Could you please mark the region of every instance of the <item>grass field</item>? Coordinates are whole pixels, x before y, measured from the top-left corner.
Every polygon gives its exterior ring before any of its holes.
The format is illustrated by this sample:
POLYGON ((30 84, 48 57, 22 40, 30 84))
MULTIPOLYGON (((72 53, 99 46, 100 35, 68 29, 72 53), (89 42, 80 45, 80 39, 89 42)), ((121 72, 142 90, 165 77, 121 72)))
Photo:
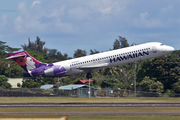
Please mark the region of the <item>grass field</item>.
POLYGON ((146 103, 150 102, 155 103, 159 102, 176 103, 180 102, 180 98, 178 96, 177 98, 171 97, 119 97, 111 98, 113 97, 96 98, 80 98, 62 97, 0 97, 0 103, 146 103))
MULTIPOLYGON (((131 97, 108 98, 80 98, 60 97, 0 97, 0 103, 147 103, 149 102, 154 103, 161 102, 174 103, 178 103, 180 102, 180 98, 160 97, 131 97)), ((0 112, 180 112, 180 107, 0 107, 0 112)), ((180 116, 100 116, 96 115, 96 116, 91 115, 89 116, 82 115, 79 115, 75 116, 67 116, 69 120, 121 120, 162 120, 160 119, 167 120, 175 120, 180 119, 180 116)), ((59 118, 64 116, 52 115, 0 115, 0 119, 1 120, 1 118, 59 118)))
MULTIPOLYGON (((0 108, 0 112, 180 112, 180 107, 26 107, 11 107, 7 108, 7 107, 2 108, 4 107, 0 108)), ((180 119, 180 116, 131 116, 125 115, 127 116, 109 116, 103 115, 105 116, 99 115, 78 115, 76 116, 67 116, 68 120, 153 120, 162 120, 160 119, 167 120, 175 120, 180 119)), ((0 118, 59 118, 64 116, 54 115, 0 115, 0 118)))
MULTIPOLYGON (((180 116, 67 116, 68 120, 179 120, 180 118, 180 116)), ((42 118, 42 116, 37 116, 39 115, 35 116, 30 115, 22 116, 24 115, 20 116, 14 115, 10 117, 13 118, 42 118)), ((48 118, 60 118, 64 116, 48 116, 43 118, 46 118, 46 119, 44 119, 45 120, 48 118)), ((3 118, 7 118, 7 120, 8 120, 9 117, 7 115, 7 117, 0 115, 0 120, 3 118)))

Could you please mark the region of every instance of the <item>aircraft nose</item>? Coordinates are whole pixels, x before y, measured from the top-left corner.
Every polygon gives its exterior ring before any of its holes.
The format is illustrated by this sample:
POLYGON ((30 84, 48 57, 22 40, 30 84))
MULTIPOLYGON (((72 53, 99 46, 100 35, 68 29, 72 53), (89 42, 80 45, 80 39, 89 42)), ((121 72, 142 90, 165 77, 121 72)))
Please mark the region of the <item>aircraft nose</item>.
POLYGON ((174 48, 170 46, 168 46, 166 50, 171 53, 174 51, 174 48))

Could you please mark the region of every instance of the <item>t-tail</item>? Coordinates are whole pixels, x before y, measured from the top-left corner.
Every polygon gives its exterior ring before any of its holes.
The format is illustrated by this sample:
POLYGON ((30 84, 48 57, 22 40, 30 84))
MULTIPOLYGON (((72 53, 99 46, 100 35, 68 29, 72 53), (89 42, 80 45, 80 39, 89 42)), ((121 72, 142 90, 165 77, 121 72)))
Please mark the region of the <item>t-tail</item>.
POLYGON ((21 51, 21 52, 12 53, 8 55, 9 57, 5 59, 12 59, 19 65, 27 72, 32 70, 38 67, 40 67, 41 64, 42 63, 32 57, 25 51, 21 51))
POLYGON ((22 75, 25 77, 49 77, 62 76, 67 72, 65 68, 64 67, 60 65, 48 64, 40 62, 34 58, 29 55, 26 51, 22 51, 20 52, 12 53, 8 55, 9 57, 5 59, 12 59, 26 71, 27 72, 22 75))

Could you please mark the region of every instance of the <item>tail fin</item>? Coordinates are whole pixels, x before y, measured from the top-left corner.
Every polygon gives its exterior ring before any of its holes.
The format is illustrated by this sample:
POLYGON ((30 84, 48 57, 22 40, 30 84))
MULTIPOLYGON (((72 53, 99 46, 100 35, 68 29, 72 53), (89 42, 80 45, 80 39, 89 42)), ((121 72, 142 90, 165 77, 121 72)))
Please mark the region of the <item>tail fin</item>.
POLYGON ((27 71, 27 72, 39 67, 40 67, 40 66, 42 63, 32 57, 25 51, 21 51, 21 52, 12 53, 8 55, 9 57, 5 59, 12 59, 26 71, 27 71))

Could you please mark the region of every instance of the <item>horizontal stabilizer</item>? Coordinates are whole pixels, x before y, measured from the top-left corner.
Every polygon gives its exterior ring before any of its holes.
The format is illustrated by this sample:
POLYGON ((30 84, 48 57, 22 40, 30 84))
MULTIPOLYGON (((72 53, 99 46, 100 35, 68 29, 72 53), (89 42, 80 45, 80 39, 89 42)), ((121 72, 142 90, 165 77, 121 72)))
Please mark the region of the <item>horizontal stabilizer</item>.
POLYGON ((23 53, 19 53, 21 54, 16 54, 6 58, 4 59, 11 59, 21 57, 27 55, 23 53))

